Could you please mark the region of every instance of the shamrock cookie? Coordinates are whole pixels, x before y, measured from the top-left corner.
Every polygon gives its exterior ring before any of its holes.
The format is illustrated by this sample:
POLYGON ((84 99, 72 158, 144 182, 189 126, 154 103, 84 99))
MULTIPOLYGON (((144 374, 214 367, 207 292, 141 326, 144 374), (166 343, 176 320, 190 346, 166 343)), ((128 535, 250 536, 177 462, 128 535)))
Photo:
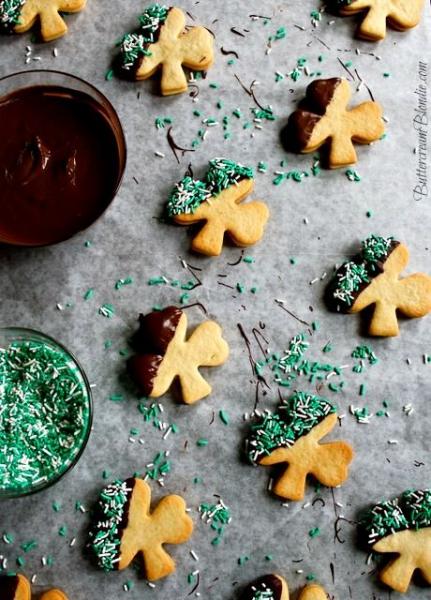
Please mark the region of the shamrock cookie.
POLYGON ((407 591, 415 571, 419 570, 426 583, 431 584, 431 489, 414 491, 408 490, 399 498, 380 503, 368 511, 360 523, 360 533, 365 535, 368 546, 373 552, 386 553, 397 555, 380 571, 380 578, 386 585, 399 592, 407 591))
POLYGON ((60 13, 62 12, 73 13, 81 11, 85 6, 87 0, 0 0, 0 31, 7 32, 23 33, 32 28, 36 21, 40 21, 41 36, 44 42, 48 42, 56 39, 64 35, 68 29, 66 24, 60 13))
POLYGON ((409 262, 409 253, 406 246, 390 237, 386 238, 373 235, 362 242, 362 251, 351 260, 344 263, 337 271, 327 291, 327 300, 331 307, 338 311, 349 313, 356 313, 370 306, 375 305, 369 329, 370 335, 387 337, 399 335, 397 310, 409 317, 423 317, 431 311, 431 277, 422 273, 415 273, 400 280, 400 275, 409 262))
POLYGON ((384 39, 386 35, 386 23, 400 31, 404 31, 417 26, 420 20, 424 4, 424 0, 336 0, 337 5, 341 14, 347 16, 358 13, 366 13, 358 29, 358 36, 364 39, 372 41, 376 41, 384 39))
MULTIPOLYGON (((287 583, 284 578, 279 575, 274 574, 270 574, 262 577, 248 585, 240 597, 240 600, 289 600, 289 592, 287 583)), ((326 592, 317 583, 304 587, 300 594, 298 600, 327 600, 326 592)))
POLYGON ((161 91, 163 95, 172 95, 181 93, 187 90, 188 86, 183 66, 196 71, 203 71, 212 66, 214 59, 214 44, 212 35, 207 29, 201 26, 186 27, 186 20, 184 12, 176 7, 169 8, 159 4, 153 4, 145 10, 139 18, 139 28, 133 32, 126 34, 118 44, 120 48, 119 68, 122 73, 137 80, 144 80, 150 78, 160 67, 162 71, 161 82, 161 91))
POLYGON ((255 465, 270 465, 287 463, 288 467, 275 484, 272 490, 276 495, 292 500, 300 500, 304 497, 307 474, 311 474, 325 486, 334 487, 343 483, 348 478, 348 467, 353 457, 353 451, 350 445, 342 441, 319 443, 335 426, 337 422, 336 408, 324 398, 298 391, 291 397, 282 403, 274 415, 268 410, 252 425, 250 434, 246 442, 246 452, 251 463, 255 465))
MULTIPOLYGON (((19 574, 17 575, 6 575, 0 576, 0 596, 1 600, 31 600, 31 589, 30 582, 23 575, 19 574)), ((46 592, 40 596, 40 600, 68 600, 65 594, 61 591, 57 589, 53 589, 46 592)))
POLYGON ((186 339, 187 327, 187 316, 182 310, 175 307, 169 307, 161 311, 155 311, 145 316, 139 315, 140 327, 134 338, 134 345, 139 353, 128 360, 128 369, 131 376, 144 395, 156 398, 167 392, 175 379, 179 377, 183 400, 187 404, 191 404, 211 394, 211 387, 199 372, 199 367, 219 366, 225 362, 229 353, 228 345, 222 337, 222 331, 218 324, 213 321, 206 321, 196 328, 188 340, 186 339))
POLYGON ((151 581, 165 577, 175 571, 175 562, 163 548, 163 544, 182 544, 190 538, 193 530, 193 524, 186 512, 185 502, 180 496, 174 495, 165 496, 152 511, 150 511, 151 493, 149 485, 141 479, 130 478, 124 481, 116 481, 105 488, 100 495, 97 505, 97 512, 94 523, 89 535, 89 547, 95 558, 97 564, 103 571, 121 570, 126 569, 138 554, 142 556, 146 578, 151 581))
POLYGON ((282 135, 286 147, 297 152, 306 153, 314 152, 326 143, 329 149, 328 158, 328 166, 334 169, 357 163, 357 156, 353 143, 366 144, 379 140, 384 132, 384 124, 382 118, 382 108, 377 102, 367 101, 349 110, 348 105, 351 95, 351 89, 348 81, 342 78, 334 78, 322 80, 315 80, 307 87, 305 99, 300 108, 291 114, 286 127, 282 135))
POLYGON ((188 225, 200 222, 206 222, 193 240, 191 246, 194 251, 209 256, 217 256, 221 254, 225 233, 227 233, 236 245, 242 247, 253 245, 261 239, 269 216, 269 211, 265 203, 258 201, 241 204, 253 190, 254 185, 252 169, 224 158, 216 158, 210 161, 208 170, 203 180, 195 180, 187 176, 174 187, 167 204, 167 213, 177 224, 188 225))

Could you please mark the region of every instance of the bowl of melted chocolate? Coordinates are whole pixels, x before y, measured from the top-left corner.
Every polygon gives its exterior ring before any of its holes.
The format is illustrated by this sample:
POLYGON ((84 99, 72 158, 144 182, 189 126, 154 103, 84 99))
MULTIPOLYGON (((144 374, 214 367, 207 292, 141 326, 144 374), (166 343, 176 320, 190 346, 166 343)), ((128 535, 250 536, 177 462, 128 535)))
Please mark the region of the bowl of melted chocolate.
POLYGON ((91 85, 81 79, 64 73, 43 70, 18 73, 0 79, 0 121, 1 125, 0 148, 0 242, 20 246, 42 246, 60 242, 87 228, 100 217, 113 200, 121 183, 126 163, 126 142, 119 117, 108 99, 91 85))

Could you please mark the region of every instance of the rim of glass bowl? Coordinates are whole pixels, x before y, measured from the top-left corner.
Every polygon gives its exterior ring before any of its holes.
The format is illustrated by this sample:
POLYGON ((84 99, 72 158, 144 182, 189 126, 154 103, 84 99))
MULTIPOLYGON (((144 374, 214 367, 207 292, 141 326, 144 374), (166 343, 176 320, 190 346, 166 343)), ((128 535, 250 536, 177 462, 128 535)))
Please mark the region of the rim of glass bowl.
POLYGON ((66 468, 63 466, 55 476, 37 485, 27 487, 20 489, 0 489, 0 500, 7 499, 24 497, 52 487, 55 484, 75 467, 82 455, 86 447, 91 433, 94 409, 92 393, 89 381, 83 368, 73 353, 54 338, 42 332, 30 328, 9 326, 11 327, 2 327, 0 329, 0 336, 10 334, 10 343, 14 341, 44 341, 62 351, 75 365, 83 381, 87 396, 87 405, 88 415, 85 433, 84 431, 80 447, 66 468))

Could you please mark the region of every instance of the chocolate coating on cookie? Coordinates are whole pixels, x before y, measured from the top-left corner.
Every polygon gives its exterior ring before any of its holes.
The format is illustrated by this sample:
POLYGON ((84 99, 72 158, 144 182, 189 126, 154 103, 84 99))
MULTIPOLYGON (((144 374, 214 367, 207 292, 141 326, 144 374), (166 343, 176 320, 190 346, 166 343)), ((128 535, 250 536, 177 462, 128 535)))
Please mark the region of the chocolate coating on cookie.
POLYGON ((325 113, 328 106, 331 102, 337 88, 341 82, 341 78, 332 78, 313 81, 307 88, 306 96, 299 109, 293 112, 290 116, 286 127, 282 134, 282 140, 286 147, 295 151, 301 151, 305 149, 313 133, 315 127, 325 113))
POLYGON ((17 590, 19 583, 19 578, 17 575, 11 576, 4 575, 0 577, 0 596, 1 600, 15 600, 15 594, 17 590))
POLYGON ((140 328, 133 338, 133 344, 138 354, 130 358, 127 363, 127 368, 130 375, 145 396, 149 396, 153 388, 153 384, 168 347, 174 336, 179 322, 183 313, 182 310, 172 306, 160 311, 155 311, 145 316, 141 314, 139 318, 140 328))
POLYGON ((183 313, 181 309, 171 306, 161 311, 155 311, 144 316, 141 314, 139 318, 140 327, 133 339, 133 343, 137 351, 142 353, 146 352, 164 355, 168 346, 174 335, 180 319, 183 313))
POLYGON ((360 295, 370 284, 374 278, 383 272, 385 263, 396 247, 399 246, 399 242, 391 238, 383 238, 373 235, 362 242, 362 251, 356 255, 349 261, 342 264, 337 270, 325 293, 325 299, 329 308, 336 311, 345 312, 349 312, 360 295))
POLYGON ((282 596, 282 581, 278 576, 271 574, 262 577, 250 584, 244 591, 241 597, 241 600, 257 600, 259 592, 264 592, 271 591, 273 600, 281 600, 282 596))

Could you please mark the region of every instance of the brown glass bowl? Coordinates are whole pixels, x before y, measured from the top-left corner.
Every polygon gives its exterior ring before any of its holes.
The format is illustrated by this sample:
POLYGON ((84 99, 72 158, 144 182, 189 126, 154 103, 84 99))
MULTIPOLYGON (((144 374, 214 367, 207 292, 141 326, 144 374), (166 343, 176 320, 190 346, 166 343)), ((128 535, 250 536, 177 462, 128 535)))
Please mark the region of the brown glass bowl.
POLYGON ((0 109, 8 123, 13 123, 0 143, 0 221, 0 242, 17 246, 45 246, 63 241, 88 227, 102 215, 114 199, 120 186, 126 165, 127 151, 124 133, 119 117, 109 100, 92 85, 77 77, 66 73, 48 70, 36 70, 16 73, 0 79, 0 109), (19 102, 30 115, 28 119, 17 117, 19 102), (52 119, 44 118, 51 113, 52 119))

